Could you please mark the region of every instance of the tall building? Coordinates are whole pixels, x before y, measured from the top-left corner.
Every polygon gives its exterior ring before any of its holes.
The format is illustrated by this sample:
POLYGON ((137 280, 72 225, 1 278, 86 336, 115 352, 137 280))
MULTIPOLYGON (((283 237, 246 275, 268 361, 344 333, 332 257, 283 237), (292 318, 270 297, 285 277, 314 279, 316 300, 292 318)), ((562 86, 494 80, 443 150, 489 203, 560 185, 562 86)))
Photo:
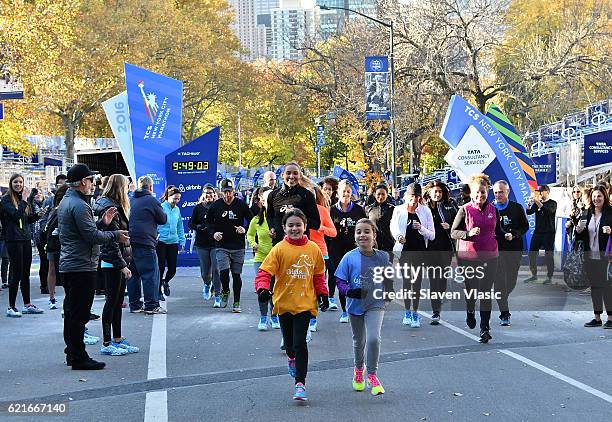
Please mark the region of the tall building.
POLYGON ((240 55, 243 60, 254 60, 260 58, 261 47, 258 41, 257 19, 256 10, 256 0, 228 0, 229 5, 234 8, 236 18, 232 25, 232 28, 239 39, 243 48, 248 51, 240 55))
MULTIPOLYGON (((326 39, 342 30, 342 28, 349 19, 363 18, 356 14, 343 10, 331 9, 333 10, 320 10, 320 24, 321 38, 326 39)), ((377 17, 377 9, 376 0, 316 0, 316 5, 321 6, 340 7, 354 10, 375 18, 377 17)))
POLYGON ((278 60, 300 60, 303 56, 301 49, 305 42, 316 39, 318 33, 319 15, 319 9, 315 7, 314 0, 279 0, 279 7, 271 10, 271 18, 272 40, 268 55, 271 59, 278 60))

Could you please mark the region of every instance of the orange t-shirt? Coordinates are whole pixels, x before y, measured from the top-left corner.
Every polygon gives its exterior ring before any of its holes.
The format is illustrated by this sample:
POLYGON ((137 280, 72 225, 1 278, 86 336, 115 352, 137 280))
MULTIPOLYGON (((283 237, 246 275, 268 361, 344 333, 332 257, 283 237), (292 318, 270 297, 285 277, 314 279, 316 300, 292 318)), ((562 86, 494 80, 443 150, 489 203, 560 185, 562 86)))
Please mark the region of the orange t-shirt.
POLYGON ((261 265, 260 269, 276 277, 273 293, 274 308, 272 312, 275 316, 287 313, 296 314, 307 311, 316 317, 317 313, 317 297, 313 281, 314 274, 325 274, 325 264, 320 249, 314 242, 310 241, 303 246, 293 245, 284 240, 274 246, 261 265))

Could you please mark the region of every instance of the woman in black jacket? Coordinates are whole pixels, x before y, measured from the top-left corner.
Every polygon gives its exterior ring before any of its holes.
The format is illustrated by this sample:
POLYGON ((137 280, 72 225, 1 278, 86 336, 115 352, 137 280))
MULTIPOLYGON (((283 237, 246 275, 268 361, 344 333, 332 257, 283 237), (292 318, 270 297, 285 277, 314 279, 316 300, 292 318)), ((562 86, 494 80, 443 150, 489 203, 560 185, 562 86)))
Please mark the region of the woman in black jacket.
POLYGON ((608 279, 607 269, 608 265, 608 258, 604 254, 612 229, 612 208, 608 191, 604 186, 595 186, 591 191, 587 211, 575 227, 576 235, 576 241, 582 241, 584 246, 585 254, 584 268, 591 287, 591 295, 594 313, 594 319, 584 324, 585 327, 599 327, 603 325, 605 329, 612 329, 612 280, 608 279), (607 322, 603 324, 601 318, 604 303, 606 308, 607 322))
MULTIPOLYGON (((129 243, 125 244, 115 241, 101 246, 100 265, 105 283, 105 291, 106 299, 102 314, 103 342, 101 353, 106 355, 117 356, 139 352, 138 348, 130 345, 122 336, 121 330, 122 306, 127 280, 131 277, 130 265, 132 257, 131 247, 129 243), (113 336, 111 338, 111 327, 113 336)), ((130 210, 130 204, 128 196, 128 181, 125 176, 118 174, 110 176, 101 195, 94 205, 94 213, 100 220, 110 208, 116 208, 118 212, 108 226, 103 226, 102 231, 130 230, 128 225, 130 210)))
POLYGON ((9 282, 9 306, 7 310, 7 317, 20 317, 24 314, 39 314, 45 312, 30 303, 30 282, 29 278, 32 258, 31 233, 31 225, 44 214, 44 209, 37 214, 33 212, 32 208, 27 201, 29 190, 24 184, 24 177, 19 174, 15 174, 10 177, 8 191, 0 200, 2 224, 9 258, 11 276, 9 282), (21 313, 15 308, 16 298, 20 286, 24 305, 21 313))
POLYGON ((439 295, 443 294, 447 288, 447 280, 445 276, 446 270, 450 266, 453 254, 455 250, 455 242, 451 237, 450 232, 451 226, 457 214, 458 209, 454 202, 450 201, 448 187, 443 183, 439 181, 435 181, 430 183, 425 187, 429 197, 428 204, 433 216, 435 232, 435 238, 428 243, 426 258, 430 270, 430 293, 437 293, 436 298, 433 294, 431 300, 432 312, 431 325, 438 325, 440 320, 440 314, 442 302, 439 295))

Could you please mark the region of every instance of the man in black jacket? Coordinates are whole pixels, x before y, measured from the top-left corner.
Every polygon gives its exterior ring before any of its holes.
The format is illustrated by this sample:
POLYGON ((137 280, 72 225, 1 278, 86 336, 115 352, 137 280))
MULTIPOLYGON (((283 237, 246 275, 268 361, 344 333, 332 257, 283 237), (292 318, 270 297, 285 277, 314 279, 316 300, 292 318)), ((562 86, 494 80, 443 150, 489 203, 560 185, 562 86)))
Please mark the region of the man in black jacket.
POLYGON ((138 179, 139 188, 135 193, 130 203, 131 208, 129 222, 130 241, 132 249, 132 263, 131 268, 132 276, 127 283, 130 311, 132 313, 144 312, 148 314, 165 314, 166 310, 159 305, 159 283, 160 277, 156 250, 157 242, 157 226, 167 223, 167 216, 157 199, 153 195, 153 180, 148 176, 143 176, 138 179), (144 309, 141 297, 141 281, 142 283, 142 293, 144 297, 144 309))
MULTIPOLYGON (((99 231, 90 204, 90 196, 93 190, 93 174, 85 164, 76 164, 69 169, 67 181, 70 187, 57 209, 58 218, 59 238, 61 246, 59 271, 62 275, 66 295, 64 301, 64 338, 66 345, 65 351, 67 362, 74 369, 90 370, 103 369, 106 364, 91 359, 85 350, 84 337, 85 325, 89 320, 91 306, 93 302, 100 245, 115 241, 125 243, 130 240, 126 231, 99 231)), ((110 208, 98 223, 107 226, 117 214, 117 208, 110 208)))
POLYGON ((510 316, 508 298, 516 285, 523 248, 523 237, 530 227, 524 209, 519 203, 509 200, 510 185, 503 179, 495 183, 493 187, 495 198, 494 204, 497 208, 501 227, 505 233, 504 238, 497 238, 499 251, 498 268, 498 273, 494 283, 495 291, 501 293, 501 298, 496 300, 500 311, 500 326, 510 326, 510 316))
POLYGON ((554 271, 554 258, 553 253, 554 249, 555 227, 555 218, 557 207, 557 202, 549 198, 550 194, 550 188, 546 185, 541 185, 528 201, 527 215, 535 214, 535 228, 531 241, 529 251, 529 259, 532 276, 524 281, 527 283, 537 281, 537 257, 540 249, 544 249, 545 253, 545 260, 547 268, 547 277, 543 284, 551 284, 554 271))

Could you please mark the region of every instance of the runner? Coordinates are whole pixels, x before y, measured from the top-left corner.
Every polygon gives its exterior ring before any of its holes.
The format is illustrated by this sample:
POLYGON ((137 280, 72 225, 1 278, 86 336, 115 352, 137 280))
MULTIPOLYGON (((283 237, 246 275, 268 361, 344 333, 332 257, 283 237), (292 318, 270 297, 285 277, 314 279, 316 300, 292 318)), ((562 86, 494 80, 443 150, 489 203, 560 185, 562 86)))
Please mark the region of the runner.
POLYGON ((393 247, 395 242, 390 231, 390 224, 393 213, 394 207, 390 200, 388 192, 388 188, 386 184, 382 183, 376 186, 373 193, 373 202, 365 208, 367 218, 375 224, 377 228, 376 236, 377 248, 379 250, 385 251, 389 254, 390 260, 393 260, 393 247))
POLYGON ((19 174, 14 174, 10 177, 8 190, 0 200, 2 225, 4 233, 5 246, 8 252, 10 266, 9 289, 9 306, 6 313, 7 317, 20 317, 24 314, 39 314, 45 312, 30 302, 30 273, 32 257, 31 232, 31 224, 38 220, 45 212, 44 207, 39 213, 35 214, 27 200, 30 191, 24 184, 24 177, 19 174), (21 312, 16 308, 16 298, 20 287, 24 305, 21 312))
POLYGON ((178 204, 181 198, 181 191, 176 187, 171 185, 166 188, 161 198, 161 205, 164 212, 167 216, 167 220, 165 224, 158 226, 159 235, 156 250, 158 260, 160 280, 159 291, 159 300, 164 301, 164 295, 169 297, 170 293, 169 283, 176 274, 177 261, 179 250, 184 250, 186 241, 181 213, 178 204), (167 270, 165 276, 163 275, 167 265, 167 270))
POLYGON ((224 197, 214 202, 206 215, 206 224, 216 242, 216 257, 222 286, 221 299, 221 308, 227 307, 230 291, 229 283, 231 270, 233 285, 233 303, 232 312, 241 313, 240 300, 242 284, 241 276, 245 254, 245 236, 249 222, 253 217, 247 204, 234 196, 234 182, 225 178, 221 182, 220 189, 224 197))
POLYGON ((215 241, 212 233, 206 228, 206 216, 216 198, 215 188, 210 184, 206 184, 204 187, 198 203, 193 210, 189 223, 189 228, 195 231, 195 245, 200 264, 200 271, 204 284, 202 292, 204 300, 209 300, 214 295, 213 308, 221 308, 221 286, 216 257, 215 241))
MULTIPOLYGON (((355 247, 355 226, 358 220, 365 217, 365 213, 362 207, 352 201, 352 187, 348 181, 344 180, 339 182, 338 188, 339 202, 332 206, 330 212, 332 220, 337 231, 337 236, 329 241, 329 250, 330 256, 328 269, 330 274, 335 274, 337 268, 343 256, 355 247)), ((340 318, 340 323, 349 323, 349 318, 346 309, 346 297, 339 291, 339 295, 342 312, 340 318)), ((328 285, 331 300, 333 299, 335 288, 335 283, 332 278, 332 282, 328 285)), ((335 306, 336 309, 335 301, 331 301, 335 306)))
MULTIPOLYGON (((458 239, 458 263, 464 267, 466 299, 466 323, 471 330, 476 327, 475 308, 478 293, 490 293, 497 273, 498 261, 498 244, 496 239, 504 236, 497 211, 494 205, 487 201, 487 196, 490 186, 490 181, 488 176, 484 174, 477 174, 470 177, 469 187, 471 194, 471 202, 464 205, 460 208, 451 228, 451 235, 453 239, 458 239)), ((491 296, 484 296, 480 301, 480 343, 486 343, 493 338, 490 334, 491 296)))
POLYGON ((387 282, 383 289, 376 285, 372 277, 374 267, 388 267, 390 263, 388 253, 374 249, 376 238, 376 225, 368 219, 360 219, 357 223, 355 229, 355 240, 358 246, 343 257, 336 271, 335 276, 339 292, 348 297, 348 309, 353 337, 354 360, 355 364, 353 379, 353 388, 356 392, 365 390, 364 371, 367 367, 367 384, 371 389, 371 395, 383 395, 385 391, 377 376, 378 363, 380 354, 381 330, 384 314, 385 302, 383 292, 388 291, 393 287, 387 282), (367 343, 367 359, 364 358, 367 343), (364 359, 368 363, 364 369, 364 359))
POLYGON ((288 358, 288 374, 295 379, 293 399, 303 401, 307 400, 305 385, 308 363, 308 352, 306 337, 310 319, 317 316, 317 301, 322 312, 329 308, 328 293, 324 277, 325 265, 321 252, 317 245, 305 236, 307 217, 300 209, 294 209, 285 213, 282 222, 286 237, 273 248, 260 267, 255 280, 255 288, 260 302, 266 302, 271 298, 270 286, 271 276, 277 277, 274 288, 274 313, 279 315, 281 329, 288 358))
MULTIPOLYGON (((266 187, 259 189, 260 195, 259 201, 262 206, 259 211, 258 215, 251 220, 247 233, 247 238, 249 243, 252 247, 255 255, 254 260, 255 273, 257 273, 262 263, 272 248, 272 239, 270 238, 269 229, 266 219, 266 212, 265 205, 271 190, 266 187)), ((259 302, 260 316, 258 327, 259 332, 268 330, 268 308, 270 308, 270 321, 273 329, 280 329, 279 316, 273 313, 273 301, 271 297, 270 300, 265 302, 259 302)), ((270 289, 273 290, 274 285, 274 281, 272 279, 270 289)))
POLYGON ((458 211, 456 206, 449 198, 449 191, 447 185, 439 181, 429 182, 426 188, 429 198, 428 204, 433 217, 435 233, 434 239, 430 240, 427 247, 427 257, 426 261, 430 272, 429 276, 432 312, 431 325, 438 325, 440 320, 440 316, 442 301, 439 296, 446 292, 447 286, 447 280, 445 276, 446 269, 450 266, 455 248, 455 242, 450 236, 450 228, 458 211), (438 294, 436 297, 433 296, 434 292, 438 294))
MULTIPOLYGON (((127 280, 132 276, 129 267, 131 260, 131 247, 129 243, 121 243, 115 241, 101 246, 100 263, 101 269, 105 282, 105 291, 106 299, 102 315, 103 344, 100 350, 102 355, 121 356, 130 353, 137 353, 140 348, 130 345, 122 335, 122 306, 127 280), (111 338, 111 328, 113 336, 111 338)), ((114 174, 109 177, 102 193, 94 207, 94 212, 98 219, 102 218, 109 209, 116 208, 118 212, 109 224, 103 227, 102 231, 128 231, 128 222, 130 211, 130 205, 128 195, 128 182, 126 177, 120 174, 114 174)))
MULTIPOLYGON (((429 241, 433 240, 435 236, 435 231, 432 213, 428 207, 421 204, 422 198, 422 190, 420 184, 412 183, 407 187, 402 204, 395 207, 390 225, 392 235, 396 240, 395 250, 401 250, 400 262, 401 266, 406 264, 413 268, 423 267, 425 260, 425 252, 429 241)), ((422 271, 415 272, 416 277, 403 277, 403 288, 405 292, 410 292, 410 296, 404 299, 405 313, 402 320, 402 324, 415 328, 419 328, 421 324, 418 312, 421 284, 423 275, 422 271)))

